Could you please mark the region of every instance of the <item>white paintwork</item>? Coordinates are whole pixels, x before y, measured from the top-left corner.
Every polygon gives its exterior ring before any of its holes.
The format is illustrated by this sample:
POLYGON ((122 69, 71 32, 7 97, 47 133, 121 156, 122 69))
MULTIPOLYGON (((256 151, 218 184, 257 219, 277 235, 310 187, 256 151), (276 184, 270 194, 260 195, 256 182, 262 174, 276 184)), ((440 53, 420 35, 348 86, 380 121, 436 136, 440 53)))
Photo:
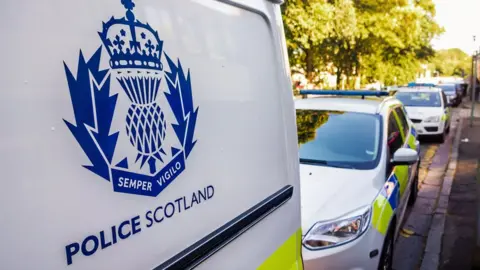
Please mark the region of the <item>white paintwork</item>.
POLYGON ((442 116, 444 111, 442 107, 419 107, 405 106, 407 113, 410 118, 419 119, 425 119, 432 116, 437 116, 441 117, 442 116))
MULTIPOLYGON (((315 223, 320 222, 339 220, 348 213, 365 206, 371 205, 385 184, 387 149, 387 136, 383 136, 383 145, 379 165, 371 170, 357 170, 300 164, 302 223, 302 232, 304 236, 315 223)), ((318 250, 311 250, 303 246, 302 253, 306 270, 327 269, 343 269, 360 270, 377 269, 380 255, 373 258, 368 257, 370 251, 377 250, 381 253, 385 237, 370 225, 364 234, 351 242, 334 247, 318 250)), ((334 110, 378 114, 383 115, 382 120, 386 121, 390 105, 401 104, 397 99, 391 98, 368 100, 352 98, 318 98, 295 101, 295 109, 334 110)), ((406 189, 395 212, 397 216, 397 226, 394 234, 397 235, 407 207, 407 202, 411 192, 411 186, 418 164, 410 166, 410 175, 406 189)), ((388 124, 384 122, 382 132, 387 133, 388 124)), ((420 148, 419 142, 415 141, 417 148, 420 148)))
POLYGON ((399 148, 394 154, 392 162, 397 163, 412 165, 416 163, 419 159, 419 155, 417 151, 409 148, 399 148))
POLYGON ((380 252, 385 237, 370 225, 366 232, 356 240, 334 248, 317 251, 309 251, 303 250, 304 268, 314 270, 320 269, 345 270, 367 270, 378 269, 380 255, 369 259, 369 253, 375 249, 380 248, 379 252, 380 252))
MULTIPOLYGON (((286 185, 294 185, 294 195, 286 204, 207 260, 197 269, 253 269, 260 264, 300 227, 299 179, 297 139, 286 48, 279 6, 266 1, 242 0, 228 2, 189 0, 178 1, 136 0, 135 15, 158 31, 166 52, 175 60, 179 58, 191 74, 194 102, 199 108, 195 137, 198 141, 189 159, 186 171, 157 197, 144 197, 113 192, 111 184, 83 168, 90 162, 62 120, 75 121, 64 69, 64 62, 76 72, 80 48, 87 59, 102 45, 97 33, 111 16, 124 17, 125 11, 119 0, 56 1, 52 0, 6 0, 0 10, 2 28, 0 113, 2 117, 0 140, 2 187, 0 191, 0 215, 2 219, 0 234, 0 269, 66 269, 65 246, 138 215, 143 219, 145 212, 210 185, 216 187, 213 198, 150 228, 145 228, 142 219, 142 231, 88 257, 77 254, 68 269, 152 269, 286 185)), ((125 114, 129 104, 119 84, 112 78, 112 91, 119 94, 112 130, 120 130, 119 153, 136 155, 125 134, 125 114)), ((107 52, 103 50, 101 67, 108 68, 107 52)), ((167 88, 162 80, 161 91, 167 88)))
POLYGON ((336 110, 356 112, 363 113, 367 113, 374 114, 378 108, 382 101, 381 99, 372 98, 363 100, 358 98, 344 97, 321 97, 317 98, 311 98, 303 99, 295 101, 295 107, 298 109, 306 109, 304 110, 321 108, 324 110, 336 110))
POLYGON ((435 135, 442 134, 448 126, 450 122, 448 121, 442 120, 442 116, 445 110, 441 107, 412 107, 404 106, 410 119, 419 119, 423 121, 420 123, 414 123, 415 128, 420 135, 435 135), (439 117, 440 121, 436 122, 425 122, 424 120, 429 117, 439 117), (429 127, 436 127, 438 131, 427 131, 426 128, 429 127))
MULTIPOLYGON (((441 103, 441 107, 419 107, 405 106, 405 109, 410 119, 417 119, 423 121, 420 123, 414 123, 415 128, 420 135, 431 135, 435 136, 436 135, 443 134, 450 125, 450 118, 444 120, 442 117, 445 112, 449 110, 447 106, 443 101, 440 97, 441 103), (435 122, 425 122, 425 120, 430 117, 439 117, 441 121, 435 122), (437 131, 427 131, 427 127, 433 127, 437 128, 437 131)), ((402 88, 398 91, 407 92, 421 92, 427 90, 423 87, 416 87, 412 88, 402 88)), ((427 91, 438 92, 442 92, 442 89, 437 87, 430 87, 427 91)))
POLYGON ((330 220, 338 218, 347 213, 357 208, 371 204, 374 197, 378 194, 379 190, 384 184, 384 180, 379 180, 382 172, 381 167, 374 170, 353 170, 301 164, 300 167, 301 189, 302 225, 302 231, 304 235, 313 224, 319 221, 330 220))

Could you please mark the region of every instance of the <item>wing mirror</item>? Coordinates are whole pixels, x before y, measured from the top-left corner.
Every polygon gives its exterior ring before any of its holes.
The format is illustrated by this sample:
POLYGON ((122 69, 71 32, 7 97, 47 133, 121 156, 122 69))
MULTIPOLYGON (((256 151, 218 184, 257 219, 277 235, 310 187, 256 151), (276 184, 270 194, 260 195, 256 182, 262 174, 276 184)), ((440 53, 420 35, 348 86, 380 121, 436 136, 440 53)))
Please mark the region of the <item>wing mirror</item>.
POLYGON ((393 166, 409 165, 413 165, 414 164, 418 161, 419 157, 419 155, 417 151, 409 148, 400 148, 395 152, 391 162, 393 166))

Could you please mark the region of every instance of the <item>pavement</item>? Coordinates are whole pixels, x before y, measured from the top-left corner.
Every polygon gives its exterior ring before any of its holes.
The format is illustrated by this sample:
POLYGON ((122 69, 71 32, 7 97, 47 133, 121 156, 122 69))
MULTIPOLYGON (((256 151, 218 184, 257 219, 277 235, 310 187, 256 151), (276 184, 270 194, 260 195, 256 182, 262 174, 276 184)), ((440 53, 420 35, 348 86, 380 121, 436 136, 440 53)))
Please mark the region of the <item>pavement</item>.
MULTIPOLYGON (((442 260, 439 269, 478 269, 479 263, 475 261, 475 254, 478 244, 477 236, 478 234, 478 227, 479 209, 478 205, 479 201, 478 174, 478 163, 480 159, 480 104, 477 103, 472 127, 469 120, 465 119, 462 131, 462 138, 459 147, 459 152, 457 168, 450 196, 450 203, 442 244, 442 260)), ((468 118, 470 115, 470 109, 466 108, 468 112, 468 118)))
POLYGON ((417 201, 408 211, 404 219, 402 229, 396 243, 395 248, 393 269, 398 270, 420 269, 424 270, 435 269, 477 269, 472 267, 478 263, 473 259, 478 257, 480 266, 480 249, 476 249, 477 243, 477 228, 480 229, 479 200, 480 188, 477 188, 478 161, 480 157, 480 103, 476 107, 476 119, 473 123, 473 128, 469 124, 470 109, 467 104, 453 110, 451 131, 443 144, 438 144, 427 141, 421 139, 421 166, 419 178, 419 191, 417 201))

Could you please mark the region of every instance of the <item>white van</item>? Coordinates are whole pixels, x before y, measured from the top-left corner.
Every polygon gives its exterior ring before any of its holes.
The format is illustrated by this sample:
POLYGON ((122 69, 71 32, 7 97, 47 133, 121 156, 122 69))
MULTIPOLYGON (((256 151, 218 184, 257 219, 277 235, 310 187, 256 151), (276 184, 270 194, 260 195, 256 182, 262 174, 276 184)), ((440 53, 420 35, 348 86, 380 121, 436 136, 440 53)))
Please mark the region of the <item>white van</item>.
POLYGON ((6 269, 278 269, 302 269, 298 155, 295 116, 279 1, 255 0, 85 0, 81 1, 29 0, 5 0, 0 11, 2 45, 0 75, 2 90, 0 94, 0 168, 3 178, 0 194, 0 269, 6 269))

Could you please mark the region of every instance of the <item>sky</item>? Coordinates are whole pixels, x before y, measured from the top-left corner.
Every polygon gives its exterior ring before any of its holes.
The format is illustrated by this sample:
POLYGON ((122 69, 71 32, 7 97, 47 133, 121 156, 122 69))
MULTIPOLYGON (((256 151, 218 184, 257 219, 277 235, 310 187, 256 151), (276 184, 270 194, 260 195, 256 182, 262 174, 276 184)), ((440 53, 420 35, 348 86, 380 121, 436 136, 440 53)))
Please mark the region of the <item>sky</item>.
POLYGON ((434 0, 436 7, 436 19, 439 24, 445 28, 445 32, 438 38, 432 41, 432 45, 436 49, 459 48, 468 54, 472 54, 474 50, 478 50, 480 46, 480 0, 434 0), (473 41, 473 35, 476 35, 476 42, 473 41))

